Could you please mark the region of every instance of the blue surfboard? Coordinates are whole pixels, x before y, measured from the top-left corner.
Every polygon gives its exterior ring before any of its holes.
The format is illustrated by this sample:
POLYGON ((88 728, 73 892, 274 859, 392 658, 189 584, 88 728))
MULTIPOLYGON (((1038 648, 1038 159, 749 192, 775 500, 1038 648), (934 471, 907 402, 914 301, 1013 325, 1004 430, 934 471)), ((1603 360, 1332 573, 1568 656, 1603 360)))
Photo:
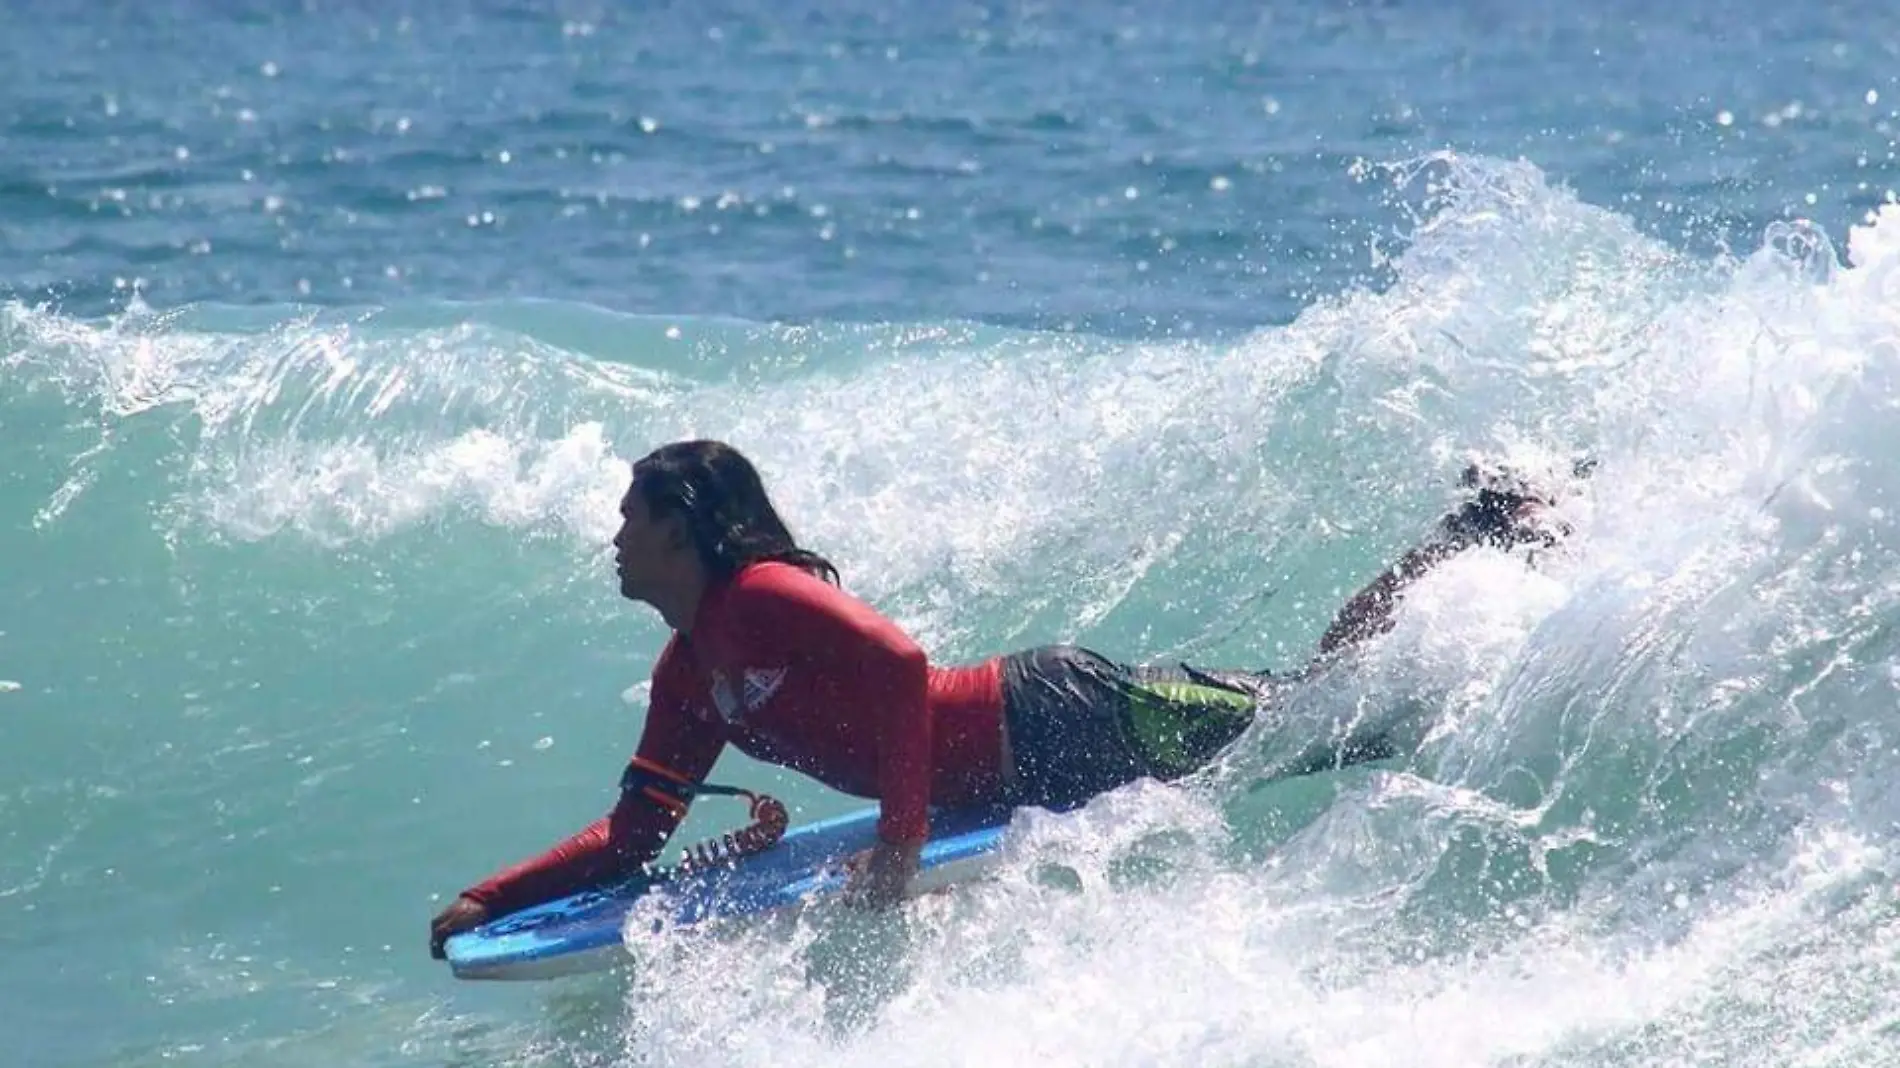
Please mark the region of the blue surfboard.
MULTIPOLYGON (((879 810, 871 809, 795 827, 770 849, 730 864, 690 873, 642 876, 609 888, 580 893, 514 913, 450 938, 444 947, 454 976, 465 979, 541 979, 606 969, 628 960, 622 937, 629 911, 646 896, 660 895, 660 925, 677 927, 766 913, 838 892, 845 882, 840 860, 874 844, 879 810)), ((922 851, 912 893, 927 892, 979 874, 995 861, 1010 809, 932 811, 929 837, 922 851)))

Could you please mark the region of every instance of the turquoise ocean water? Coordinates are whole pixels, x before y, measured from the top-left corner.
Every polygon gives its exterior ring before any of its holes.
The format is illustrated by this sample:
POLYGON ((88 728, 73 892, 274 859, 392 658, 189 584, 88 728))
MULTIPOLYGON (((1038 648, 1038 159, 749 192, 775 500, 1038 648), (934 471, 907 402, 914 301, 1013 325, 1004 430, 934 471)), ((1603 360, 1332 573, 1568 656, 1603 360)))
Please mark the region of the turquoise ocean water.
MULTIPOLYGON (((155 3, 74 8, 18 0, 0 38, 0 1065, 293 1065, 1870 1065, 1900 1061, 1900 615, 1900 211, 1894 201, 1900 19, 1882 5, 1050 4, 155 3), (1023 816, 997 878, 875 918, 821 909, 716 936, 647 942, 627 973, 544 985, 460 985, 426 955, 426 921, 455 890, 598 816, 637 734, 660 621, 615 597, 607 546, 630 459, 685 435, 724 437, 756 457, 798 534, 946 662, 1062 639, 1120 656, 1282 669, 1300 664, 1342 597, 1429 528, 1472 455, 1554 469, 1586 451, 1599 471, 1562 508, 1574 538, 1537 562, 1472 551, 1420 583, 1389 633, 1183 788, 1130 787, 1069 816, 1023 816), (1274 773, 1343 724, 1372 719, 1416 746, 1415 757, 1295 782, 1274 773)), ((720 777, 766 786, 811 819, 854 802, 732 757, 720 777)), ((711 800, 686 828, 696 838, 742 818, 711 800)))

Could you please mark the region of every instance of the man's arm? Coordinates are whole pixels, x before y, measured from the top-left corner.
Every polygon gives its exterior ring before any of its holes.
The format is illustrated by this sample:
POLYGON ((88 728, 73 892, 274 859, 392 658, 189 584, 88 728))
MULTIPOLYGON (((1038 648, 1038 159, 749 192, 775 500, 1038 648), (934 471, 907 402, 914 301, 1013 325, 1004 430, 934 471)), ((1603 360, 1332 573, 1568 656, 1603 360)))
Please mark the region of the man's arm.
POLYGON ((705 779, 724 747, 726 738, 716 727, 690 716, 676 692, 662 692, 658 677, 641 741, 618 800, 609 814, 539 856, 506 869, 462 893, 462 897, 483 905, 489 916, 497 916, 628 877, 657 856, 687 811, 693 786, 705 779))
POLYGON ((878 794, 880 801, 879 837, 887 843, 918 846, 927 838, 931 777, 932 734, 927 692, 928 664, 925 652, 897 626, 862 602, 820 580, 786 566, 751 577, 731 610, 744 615, 763 641, 780 649, 789 660, 803 661, 805 670, 827 673, 835 680, 841 701, 876 712, 878 794))

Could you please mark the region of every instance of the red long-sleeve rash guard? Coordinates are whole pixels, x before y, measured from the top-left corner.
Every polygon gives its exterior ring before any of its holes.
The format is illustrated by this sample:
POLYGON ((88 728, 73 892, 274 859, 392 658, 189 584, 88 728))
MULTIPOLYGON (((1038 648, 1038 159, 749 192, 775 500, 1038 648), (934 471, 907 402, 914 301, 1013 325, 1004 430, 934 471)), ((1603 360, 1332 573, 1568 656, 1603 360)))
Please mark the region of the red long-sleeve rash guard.
MULTIPOLYGON (((844 793, 880 800, 879 835, 897 844, 924 840, 928 805, 975 805, 1000 796, 1001 678, 997 659, 962 668, 932 668, 915 642, 867 605, 797 567, 769 562, 750 565, 703 597, 689 639, 675 634, 655 664, 648 715, 636 756, 695 784, 703 780, 728 742, 757 759, 796 769, 844 793)), ((464 893, 499 914, 619 878, 657 855, 683 815, 683 808, 658 803, 647 794, 630 790, 607 816, 541 856, 512 867, 464 893)))

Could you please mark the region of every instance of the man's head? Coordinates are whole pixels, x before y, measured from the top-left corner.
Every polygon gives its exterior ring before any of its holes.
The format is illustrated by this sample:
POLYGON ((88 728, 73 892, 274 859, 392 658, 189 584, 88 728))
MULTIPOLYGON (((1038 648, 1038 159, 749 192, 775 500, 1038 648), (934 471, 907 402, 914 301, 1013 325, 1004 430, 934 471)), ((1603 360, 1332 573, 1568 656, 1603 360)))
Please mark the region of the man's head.
POLYGON ((836 583, 837 571, 826 559, 799 548, 770 501, 757 470, 736 448, 714 440, 676 442, 660 448, 633 464, 631 484, 621 503, 622 526, 614 541, 622 594, 630 599, 649 600, 654 589, 675 588, 696 579, 699 586, 724 581, 748 564, 762 560, 782 560, 836 583))

